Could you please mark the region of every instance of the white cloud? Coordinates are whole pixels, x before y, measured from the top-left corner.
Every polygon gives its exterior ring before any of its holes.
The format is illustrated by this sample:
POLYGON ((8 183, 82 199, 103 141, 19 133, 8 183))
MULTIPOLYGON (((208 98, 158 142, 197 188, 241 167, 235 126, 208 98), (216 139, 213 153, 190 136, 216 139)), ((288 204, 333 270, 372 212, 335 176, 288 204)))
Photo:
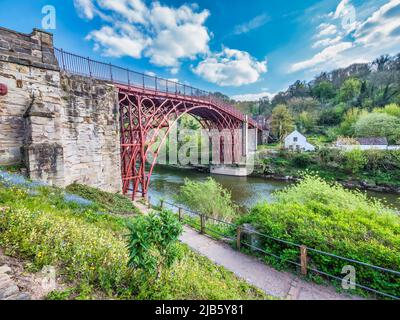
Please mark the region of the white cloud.
POLYGON ((358 28, 355 33, 356 43, 369 47, 386 47, 392 45, 394 41, 400 41, 400 35, 392 32, 400 27, 400 0, 391 0, 376 11, 365 21, 358 28))
POLYGON ((328 38, 319 40, 313 44, 312 48, 325 47, 333 45, 339 43, 342 39, 342 37, 340 36, 338 36, 334 38, 328 38))
POLYGON ((135 58, 140 58, 144 49, 151 41, 148 37, 147 40, 142 33, 137 30, 134 26, 126 24, 122 24, 115 28, 105 26, 98 30, 93 31, 85 38, 89 40, 94 40, 97 45, 97 50, 102 50, 105 55, 114 57, 129 56, 135 58))
POLYGON ((312 48, 323 48, 309 59, 294 63, 289 68, 289 72, 295 72, 307 69, 310 71, 317 72, 331 68, 344 67, 353 63, 364 63, 377 57, 378 55, 386 53, 390 54, 397 53, 400 49, 400 0, 390 0, 370 14, 361 21, 357 21, 355 16, 356 8, 352 5, 350 0, 342 0, 337 7, 335 11, 326 16, 327 21, 318 26, 314 37, 318 40, 312 44, 312 48))
POLYGON ((265 14, 262 14, 255 17, 249 21, 245 23, 235 26, 233 33, 233 34, 238 35, 250 32, 252 30, 253 30, 257 29, 266 24, 269 20, 269 16, 265 14))
POLYGON ((81 16, 85 17, 89 19, 93 19, 95 14, 95 8, 93 4, 92 0, 74 0, 74 4, 81 16))
POLYGON ((248 52, 225 48, 221 52, 217 53, 211 54, 204 60, 199 63, 193 70, 196 74, 213 83, 223 86, 239 86, 256 82, 261 77, 259 76, 267 71, 267 61, 258 61, 247 53, 248 52))
POLYGON ((331 63, 338 60, 340 56, 340 53, 352 47, 354 45, 350 42, 343 42, 330 46, 324 49, 320 52, 315 55, 310 59, 299 62, 292 65, 290 71, 295 72, 309 68, 315 67, 317 65, 322 64, 330 60, 331 63))
POLYGON ((315 36, 318 37, 334 35, 337 33, 337 29, 335 25, 331 24, 323 23, 318 26, 319 33, 315 36))
POLYGON ((265 91, 263 92, 257 93, 243 94, 235 95, 231 97, 233 99, 237 101, 243 102, 244 101, 257 101, 263 98, 268 97, 269 99, 273 99, 273 98, 276 94, 265 91))
POLYGON ((194 59, 199 55, 209 53, 208 43, 210 39, 210 35, 204 24, 209 15, 209 10, 198 11, 196 5, 183 5, 177 8, 173 8, 154 2, 148 6, 141 0, 75 0, 74 3, 77 9, 88 19, 93 19, 97 14, 106 24, 98 30, 93 30, 86 39, 92 40, 98 50, 101 50, 104 55, 117 57, 130 56, 135 58, 148 57, 153 64, 165 67, 170 67, 172 73, 176 73, 183 59, 194 59))

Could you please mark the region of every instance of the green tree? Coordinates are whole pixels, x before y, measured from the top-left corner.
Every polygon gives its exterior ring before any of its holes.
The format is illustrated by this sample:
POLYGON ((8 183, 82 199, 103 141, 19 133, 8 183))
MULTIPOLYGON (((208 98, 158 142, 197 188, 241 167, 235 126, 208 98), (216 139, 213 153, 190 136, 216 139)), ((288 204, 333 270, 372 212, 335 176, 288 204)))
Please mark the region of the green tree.
POLYGON ((307 131, 307 132, 311 131, 314 127, 316 123, 315 117, 313 115, 306 111, 304 111, 299 115, 298 120, 298 124, 303 131, 307 131))
POLYGON ((400 141, 400 118, 384 113, 370 113, 361 116, 354 126, 355 135, 359 137, 387 137, 390 143, 396 143, 400 141))
POLYGON ((175 215, 171 211, 165 210, 158 215, 154 213, 147 215, 137 216, 128 226, 130 231, 128 249, 129 247, 129 267, 138 268, 144 271, 146 275, 154 276, 156 274, 158 278, 161 272, 164 267, 170 267, 179 256, 178 239, 183 230, 182 226, 175 215))
POLYGON ((362 83, 359 79, 355 78, 348 78, 342 85, 339 91, 339 100, 342 102, 349 102, 359 97, 361 91, 362 83))
POLYGON ((360 149, 355 149, 345 153, 345 164, 347 169, 354 174, 355 174, 361 171, 367 163, 367 159, 364 154, 360 149))
POLYGON ((312 88, 312 93, 314 97, 318 98, 321 102, 325 102, 325 101, 334 97, 335 95, 335 90, 332 83, 328 81, 321 81, 312 88))
POLYGON ((380 113, 385 113, 392 116, 399 117, 400 119, 400 106, 397 104, 394 103, 386 105, 384 108, 376 108, 372 111, 380 113))
POLYGON ((353 109, 348 110, 345 115, 339 129, 340 133, 341 134, 345 136, 353 136, 354 134, 354 127, 356 123, 360 117, 363 113, 360 109, 355 108, 351 108, 353 109))
POLYGON ((215 218, 221 219, 230 220, 236 216, 237 207, 233 202, 231 198, 231 193, 225 189, 212 178, 208 178, 205 182, 197 182, 186 179, 178 194, 175 199, 180 203, 184 204, 191 209, 215 218))
POLYGON ((273 109, 272 116, 272 120, 271 125, 272 133, 281 141, 283 141, 284 137, 288 134, 294 129, 294 123, 293 118, 291 114, 286 105, 278 105, 273 109))

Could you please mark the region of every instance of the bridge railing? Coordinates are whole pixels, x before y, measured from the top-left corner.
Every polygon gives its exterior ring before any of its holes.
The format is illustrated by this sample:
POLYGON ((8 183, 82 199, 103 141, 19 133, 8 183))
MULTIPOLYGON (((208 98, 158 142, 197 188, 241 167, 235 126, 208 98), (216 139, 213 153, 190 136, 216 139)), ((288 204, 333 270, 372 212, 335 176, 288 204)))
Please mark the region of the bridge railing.
MULTIPOLYGON (((90 58, 77 55, 73 53, 67 52, 62 49, 55 48, 55 55, 59 63, 61 69, 70 73, 78 75, 112 82, 118 84, 141 89, 148 91, 153 91, 156 93, 164 93, 168 95, 174 95, 188 99, 192 99, 214 105, 218 108, 242 121, 244 120, 244 114, 239 111, 228 103, 220 99, 211 93, 194 87, 167 79, 148 74, 138 72, 111 64, 94 60, 90 58)), ((251 125, 256 128, 257 124, 252 118, 247 119, 251 125)))

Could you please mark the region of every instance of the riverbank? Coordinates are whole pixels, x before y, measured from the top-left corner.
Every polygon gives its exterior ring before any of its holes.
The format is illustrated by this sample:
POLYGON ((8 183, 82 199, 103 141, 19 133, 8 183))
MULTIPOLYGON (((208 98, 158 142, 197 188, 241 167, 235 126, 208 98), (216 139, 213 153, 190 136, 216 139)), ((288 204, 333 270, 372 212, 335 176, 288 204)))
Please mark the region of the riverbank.
MULTIPOLYGON (((245 177, 241 177, 218 175, 213 175, 209 173, 199 172, 196 168, 190 167, 183 168, 178 166, 157 165, 152 175, 149 191, 149 195, 154 203, 162 199, 173 202, 175 201, 175 195, 178 193, 186 178, 195 181, 204 181, 210 176, 231 192, 233 201, 240 206, 243 212, 246 212, 260 202, 268 201, 269 202, 274 201, 274 192, 281 190, 291 185, 300 179, 298 177, 281 175, 268 176, 260 174, 256 171, 253 175, 245 177)), ((400 199, 399 194, 366 190, 365 193, 371 198, 376 198, 382 201, 386 204, 400 211, 400 199)))
MULTIPOLYGON (((367 181, 358 181, 353 179, 348 181, 338 180, 334 180, 346 188, 351 189, 356 189, 364 191, 371 191, 381 193, 389 193, 394 195, 396 194, 400 195, 400 187, 391 186, 385 185, 373 184, 367 181)), ((250 176, 255 177, 263 178, 267 180, 271 180, 291 182, 296 182, 302 179, 300 176, 290 176, 278 174, 267 174, 254 171, 250 176)))

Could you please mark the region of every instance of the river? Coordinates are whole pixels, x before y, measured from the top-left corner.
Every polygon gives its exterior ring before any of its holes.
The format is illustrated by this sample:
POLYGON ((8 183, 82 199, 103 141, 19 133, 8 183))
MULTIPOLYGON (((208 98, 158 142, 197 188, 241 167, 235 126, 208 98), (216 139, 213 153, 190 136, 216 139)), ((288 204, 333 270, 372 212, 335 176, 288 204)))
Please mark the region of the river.
MULTIPOLYGON (((272 192, 282 189, 290 185, 290 183, 282 181, 269 180, 259 177, 239 177, 216 175, 211 176, 224 187, 231 191, 233 200, 242 208, 250 208, 257 203, 265 200, 269 201, 272 200, 272 192)), ((149 191, 149 195, 153 204, 161 198, 173 202, 173 198, 179 191, 180 186, 184 185, 184 179, 188 178, 195 181, 204 181, 211 175, 202 173, 193 170, 183 169, 161 166, 156 166, 152 175, 149 191)), ((399 195, 394 194, 371 192, 367 191, 368 196, 378 198, 387 201, 388 204, 400 211, 400 200, 399 195)))

